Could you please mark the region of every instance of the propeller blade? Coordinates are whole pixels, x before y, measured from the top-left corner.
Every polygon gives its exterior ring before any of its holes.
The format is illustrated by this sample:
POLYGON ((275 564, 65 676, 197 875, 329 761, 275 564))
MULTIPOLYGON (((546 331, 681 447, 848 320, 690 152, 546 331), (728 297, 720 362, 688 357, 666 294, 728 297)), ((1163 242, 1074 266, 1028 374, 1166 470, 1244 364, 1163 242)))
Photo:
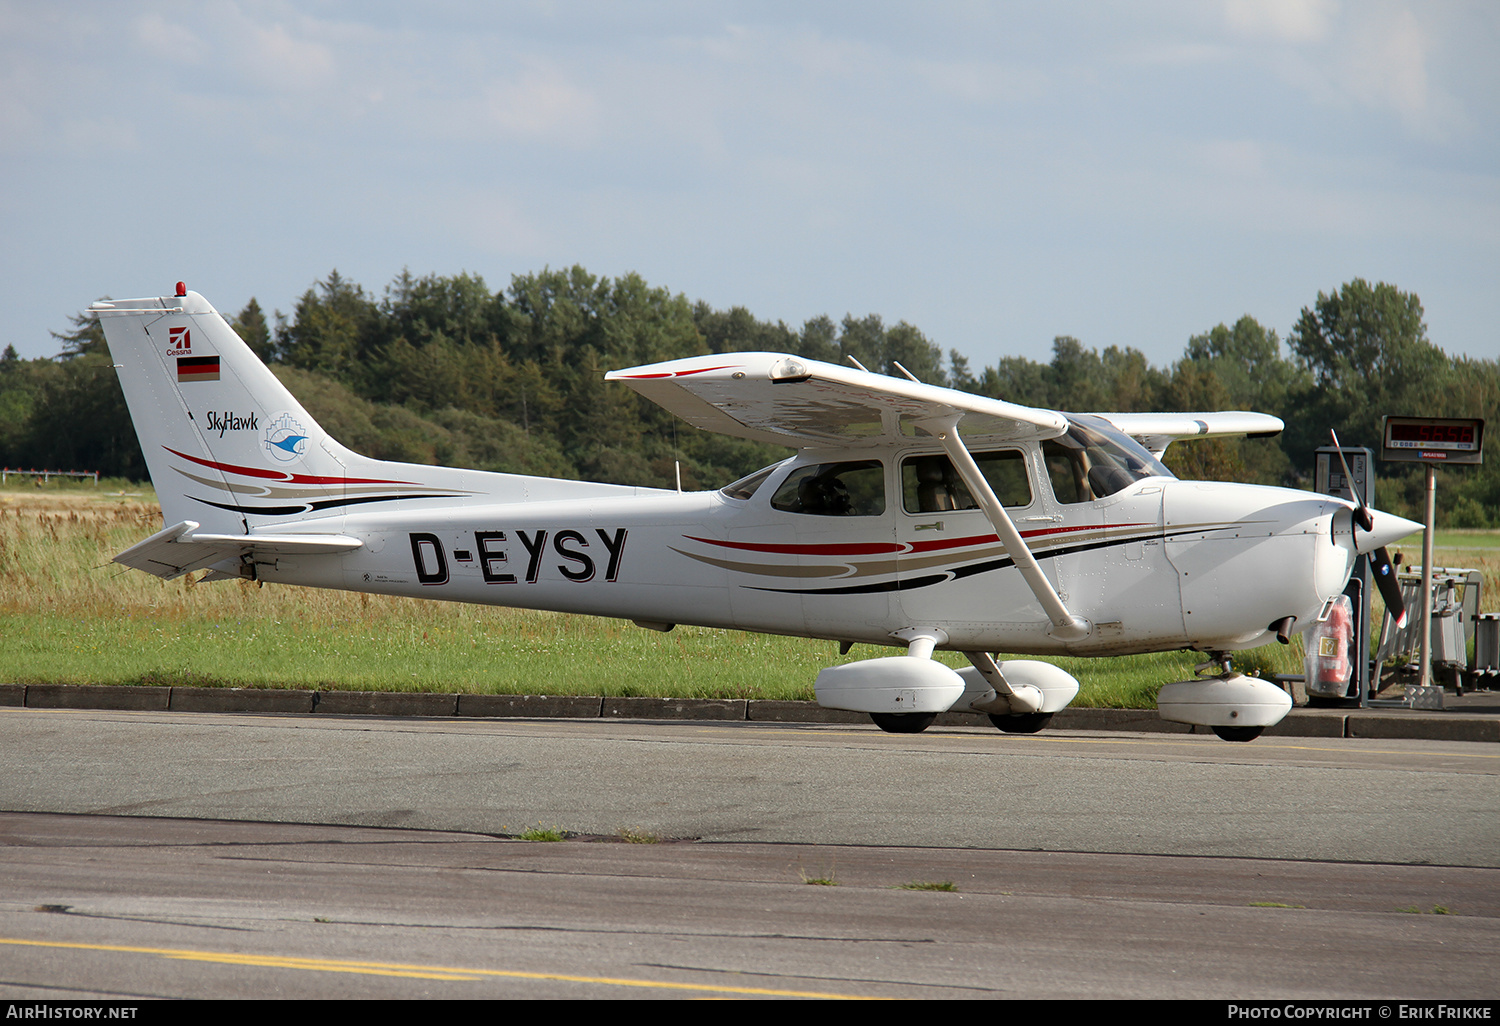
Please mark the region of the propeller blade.
POLYGON ((1353 521, 1367 533, 1373 530, 1373 518, 1369 509, 1363 502, 1361 497, 1354 488, 1354 481, 1349 466, 1345 458, 1335 430, 1329 429, 1335 447, 1337 451, 1344 474, 1344 479, 1355 504, 1353 515, 1353 521))
POLYGON ((1405 627, 1407 614, 1395 570, 1387 550, 1383 545, 1371 555, 1370 568, 1379 591, 1398 628, 1405 627))

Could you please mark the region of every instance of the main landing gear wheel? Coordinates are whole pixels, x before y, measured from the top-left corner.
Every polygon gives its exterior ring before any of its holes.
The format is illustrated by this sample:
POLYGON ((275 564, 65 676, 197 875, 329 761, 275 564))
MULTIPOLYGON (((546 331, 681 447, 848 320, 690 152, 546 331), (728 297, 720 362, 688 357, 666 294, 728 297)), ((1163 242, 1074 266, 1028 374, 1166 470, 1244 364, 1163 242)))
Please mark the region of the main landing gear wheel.
POLYGON ((993 725, 1005 733, 1034 734, 1044 729, 1053 718, 1054 713, 1028 713, 1008 715, 989 714, 989 718, 993 725))
POLYGON ((884 731, 901 734, 913 734, 922 732, 935 721, 938 713, 869 713, 873 722, 884 731))
POLYGON ((1213 726, 1213 730, 1223 740, 1233 742, 1249 742, 1260 736, 1264 728, 1260 727, 1225 726, 1213 726))

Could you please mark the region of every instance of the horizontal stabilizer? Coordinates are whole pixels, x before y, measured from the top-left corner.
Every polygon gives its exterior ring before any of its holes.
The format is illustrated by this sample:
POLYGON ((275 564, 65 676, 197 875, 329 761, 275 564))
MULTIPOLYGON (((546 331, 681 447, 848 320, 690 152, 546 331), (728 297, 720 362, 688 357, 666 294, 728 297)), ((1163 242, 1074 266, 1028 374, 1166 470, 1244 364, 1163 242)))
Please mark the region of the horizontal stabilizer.
MULTIPOLYGON (((316 555, 341 553, 360 548, 363 543, 356 538, 333 534, 267 534, 233 535, 195 533, 200 525, 193 521, 183 521, 161 531, 114 557, 114 562, 170 580, 190 572, 250 553, 255 556, 316 555)), ((223 579, 232 575, 216 574, 213 579, 223 579)))

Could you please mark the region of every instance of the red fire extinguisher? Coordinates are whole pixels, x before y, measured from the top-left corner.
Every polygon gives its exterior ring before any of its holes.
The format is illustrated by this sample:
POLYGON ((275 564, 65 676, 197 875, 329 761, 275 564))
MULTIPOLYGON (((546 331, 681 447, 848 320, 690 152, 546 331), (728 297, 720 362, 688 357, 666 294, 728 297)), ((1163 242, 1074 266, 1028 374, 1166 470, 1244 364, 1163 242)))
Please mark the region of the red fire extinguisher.
POLYGON ((1350 656, 1353 639, 1353 616, 1352 605, 1347 595, 1340 595, 1333 603, 1326 619, 1313 625, 1305 635, 1305 687, 1310 694, 1335 697, 1346 696, 1353 668, 1350 656))

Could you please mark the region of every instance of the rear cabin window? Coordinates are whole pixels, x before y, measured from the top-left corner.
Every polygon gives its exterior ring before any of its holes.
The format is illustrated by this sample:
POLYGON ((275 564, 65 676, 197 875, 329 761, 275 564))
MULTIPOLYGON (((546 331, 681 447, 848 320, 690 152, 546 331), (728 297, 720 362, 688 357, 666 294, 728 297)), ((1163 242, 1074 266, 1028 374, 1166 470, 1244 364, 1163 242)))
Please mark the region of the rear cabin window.
POLYGON ((824 516, 878 516, 885 512, 884 468, 880 461, 853 461, 798 467, 784 480, 771 499, 771 507, 784 512, 824 516))
MULTIPOLYGON (((910 513, 925 513, 980 508, 946 454, 907 457, 902 464, 903 508, 910 513)), ((976 464, 1003 507, 1025 507, 1031 504, 1032 495, 1024 454, 1016 449, 973 454, 976 464)))

